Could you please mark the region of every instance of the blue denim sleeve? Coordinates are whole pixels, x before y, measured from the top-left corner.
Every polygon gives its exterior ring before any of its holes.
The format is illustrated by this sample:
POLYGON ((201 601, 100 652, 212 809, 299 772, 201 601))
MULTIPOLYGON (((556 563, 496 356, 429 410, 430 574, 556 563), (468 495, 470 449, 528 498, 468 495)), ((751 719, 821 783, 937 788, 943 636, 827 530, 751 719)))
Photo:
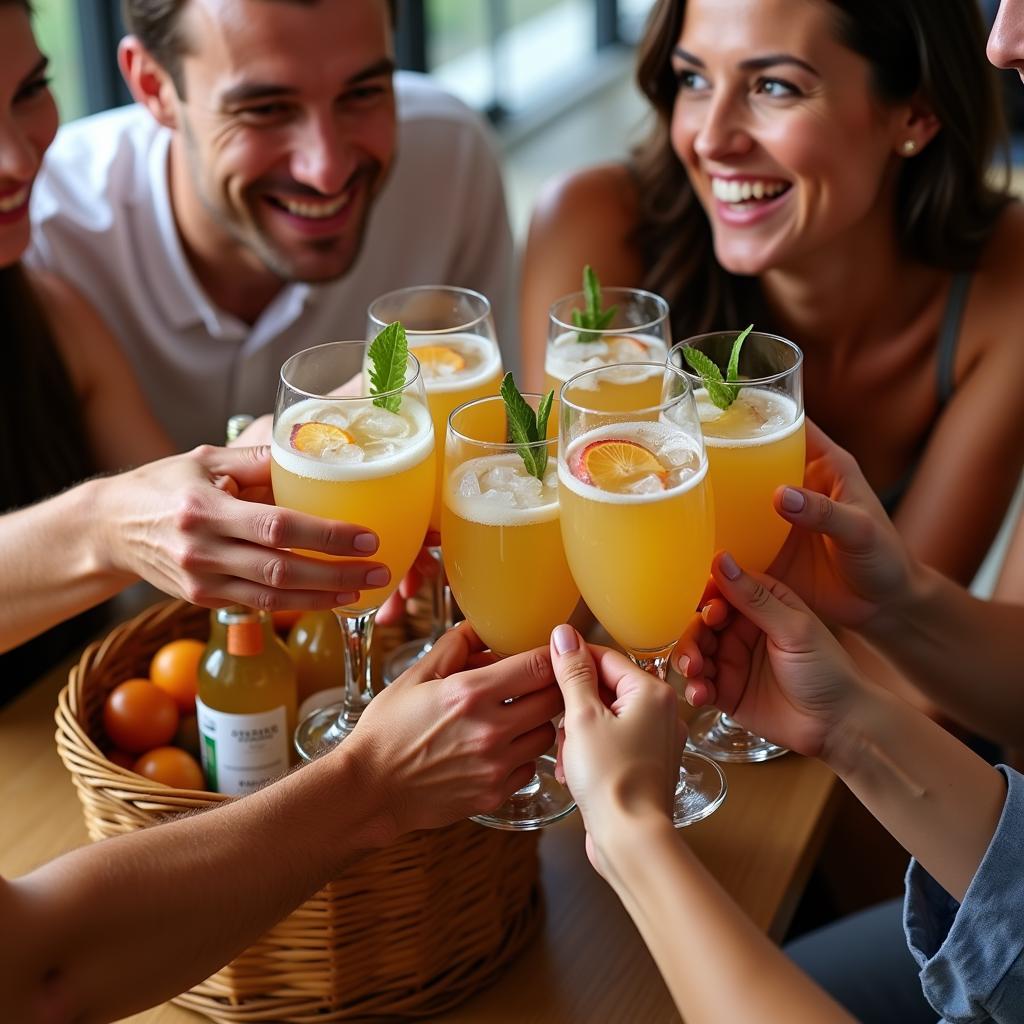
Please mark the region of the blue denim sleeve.
POLYGON ((906 875, 904 926, 910 950, 920 967, 923 991, 931 1006, 950 1024, 973 1024, 990 1021, 999 1024, 1024 1021, 1024 776, 1004 766, 999 766, 1007 781, 1007 796, 995 834, 960 905, 913 859, 906 875))

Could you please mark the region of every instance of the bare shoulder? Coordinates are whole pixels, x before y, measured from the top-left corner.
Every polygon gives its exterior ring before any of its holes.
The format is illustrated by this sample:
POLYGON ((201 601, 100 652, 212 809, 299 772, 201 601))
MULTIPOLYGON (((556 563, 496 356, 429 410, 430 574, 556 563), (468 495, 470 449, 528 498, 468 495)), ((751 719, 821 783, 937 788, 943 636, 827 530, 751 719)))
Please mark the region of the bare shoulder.
POLYGON ((564 174, 550 181, 541 191, 531 219, 528 254, 536 257, 552 251, 572 266, 574 278, 584 263, 591 263, 607 284, 636 285, 642 272, 641 262, 632 242, 632 235, 637 222, 638 200, 636 185, 628 167, 622 163, 607 163, 564 174))

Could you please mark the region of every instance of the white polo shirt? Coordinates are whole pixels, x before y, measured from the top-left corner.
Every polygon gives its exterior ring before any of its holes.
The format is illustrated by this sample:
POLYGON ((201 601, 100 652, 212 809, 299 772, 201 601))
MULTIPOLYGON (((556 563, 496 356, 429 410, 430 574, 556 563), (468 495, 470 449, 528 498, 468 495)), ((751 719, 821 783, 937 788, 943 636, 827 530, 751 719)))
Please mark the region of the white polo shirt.
POLYGON ((64 125, 47 155, 32 197, 33 243, 27 258, 74 283, 95 305, 118 338, 136 372, 155 415, 182 449, 204 442, 223 443, 226 418, 238 412, 260 413, 272 411, 281 363, 294 352, 328 341, 364 338, 368 303, 384 292, 409 285, 448 284, 476 289, 490 298, 505 346, 512 344, 512 244, 501 177, 493 144, 478 116, 423 75, 397 73, 398 149, 390 178, 373 206, 364 245, 356 263, 342 279, 324 285, 286 284, 252 327, 213 305, 191 270, 175 225, 168 190, 169 133, 138 105, 110 111, 64 125))

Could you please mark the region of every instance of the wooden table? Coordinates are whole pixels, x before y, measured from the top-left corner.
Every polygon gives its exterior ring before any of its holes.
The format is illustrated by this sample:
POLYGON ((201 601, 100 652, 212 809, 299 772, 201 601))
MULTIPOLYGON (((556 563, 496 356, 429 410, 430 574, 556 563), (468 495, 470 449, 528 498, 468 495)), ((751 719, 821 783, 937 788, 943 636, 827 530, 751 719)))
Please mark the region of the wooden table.
MULTIPOLYGON (((490 988, 435 1020, 450 1024, 665 1024, 679 1020, 664 984, 632 924, 612 892, 585 860, 581 822, 576 815, 546 832, 540 845, 547 917, 539 937, 490 988)), ((750 766, 726 766, 730 795, 714 816, 685 830, 684 836, 706 865, 758 925, 778 939, 785 930, 819 848, 838 793, 834 777, 822 764, 790 755, 773 762, 750 766)), ((14 877, 86 840, 81 811, 69 777, 54 748, 53 710, 66 673, 56 670, 0 714, 0 874, 14 877)), ((129 1018, 136 1024, 199 1024, 205 1018, 168 1004, 129 1018)), ((686 934, 686 921, 680 921, 680 944, 699 946, 700 936, 686 934)))

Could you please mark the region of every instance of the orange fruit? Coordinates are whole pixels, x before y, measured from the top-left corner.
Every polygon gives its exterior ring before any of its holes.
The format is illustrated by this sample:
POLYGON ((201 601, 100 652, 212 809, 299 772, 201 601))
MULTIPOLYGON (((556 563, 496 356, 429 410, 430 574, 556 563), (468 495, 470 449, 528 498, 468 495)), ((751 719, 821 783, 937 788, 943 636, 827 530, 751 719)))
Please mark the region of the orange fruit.
POLYGON ((108 696, 103 708, 103 724, 108 737, 115 746, 125 751, 137 754, 169 743, 176 733, 180 716, 176 702, 166 691, 153 685, 148 679, 134 678, 119 684, 108 696))
POLYGON ((206 645, 199 640, 189 639, 179 639, 166 644, 157 651, 150 664, 150 679, 152 683, 168 693, 174 700, 183 714, 194 713, 198 684, 198 670, 206 645))
POLYGON ((573 474, 583 482, 606 491, 621 493, 627 492, 630 485, 644 477, 655 476, 664 488, 668 470, 649 449, 634 441, 623 439, 608 438, 589 443, 578 455, 572 468, 573 474))
POLYGON ((419 361, 428 376, 447 376, 458 372, 464 369, 466 365, 466 360, 462 354, 451 348, 441 345, 426 345, 414 349, 413 353, 419 361))
POLYGON ((135 763, 133 770, 138 774, 176 789, 197 790, 205 789, 205 781, 201 767, 191 755, 177 747, 162 746, 144 753, 135 763))
POLYGON ((333 424, 311 421, 293 426, 290 438, 290 443, 294 449, 305 454, 317 456, 324 456, 354 442, 354 437, 344 429, 333 424))

